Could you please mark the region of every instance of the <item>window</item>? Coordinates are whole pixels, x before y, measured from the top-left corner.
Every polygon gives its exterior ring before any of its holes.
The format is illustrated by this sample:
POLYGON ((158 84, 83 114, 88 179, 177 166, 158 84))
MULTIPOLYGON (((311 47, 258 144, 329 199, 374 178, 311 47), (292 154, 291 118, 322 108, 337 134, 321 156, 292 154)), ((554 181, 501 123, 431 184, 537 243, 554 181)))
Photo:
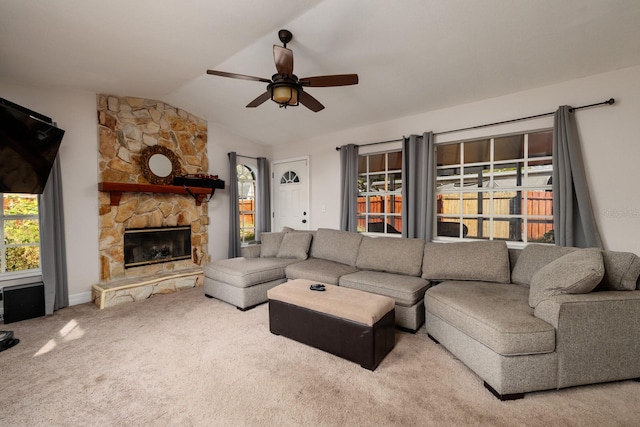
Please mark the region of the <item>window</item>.
POLYGON ((300 181, 299 177, 295 171, 286 171, 282 176, 280 180, 281 185, 282 184, 286 184, 299 183, 300 181))
POLYGON ((554 243, 552 201, 552 131, 548 130, 441 145, 436 146, 437 162, 437 236, 449 237, 550 243, 554 243))
POLYGON ((255 241, 255 205, 256 183, 255 174, 250 167, 240 164, 236 166, 238 182, 239 223, 241 244, 244 245, 255 241))
POLYGON ((358 194, 357 207, 358 231, 389 234, 398 234, 402 232, 402 150, 364 155, 359 155, 358 174, 358 194))
POLYGON ((29 194, 6 194, 0 193, 0 198, 4 204, 0 215, 0 277, 29 272, 40 272, 40 255, 38 209, 38 200, 37 195, 29 194))

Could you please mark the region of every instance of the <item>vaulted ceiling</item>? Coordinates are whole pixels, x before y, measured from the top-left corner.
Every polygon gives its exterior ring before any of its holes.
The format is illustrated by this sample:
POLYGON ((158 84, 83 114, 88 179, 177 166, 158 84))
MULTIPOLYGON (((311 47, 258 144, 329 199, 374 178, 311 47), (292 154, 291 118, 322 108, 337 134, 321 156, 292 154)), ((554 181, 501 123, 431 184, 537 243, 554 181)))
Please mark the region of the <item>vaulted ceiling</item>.
POLYGON ((475 101, 640 64, 640 0, 404 0, 400 1, 378 0, 193 0, 171 1, 145 0, 59 0, 55 2, 0 0, 0 83, 82 91, 159 99, 187 110, 248 139, 264 145, 286 144, 334 131, 475 101), (308 88, 308 92, 326 106, 316 114, 302 106, 284 109, 269 101, 254 110, 244 106, 264 91, 267 84, 206 75, 207 68, 267 78, 275 73, 272 44, 281 44, 276 33, 283 27, 293 32, 293 40, 286 46, 293 49, 295 72, 299 77, 329 74, 358 73, 359 85, 333 88, 308 88))

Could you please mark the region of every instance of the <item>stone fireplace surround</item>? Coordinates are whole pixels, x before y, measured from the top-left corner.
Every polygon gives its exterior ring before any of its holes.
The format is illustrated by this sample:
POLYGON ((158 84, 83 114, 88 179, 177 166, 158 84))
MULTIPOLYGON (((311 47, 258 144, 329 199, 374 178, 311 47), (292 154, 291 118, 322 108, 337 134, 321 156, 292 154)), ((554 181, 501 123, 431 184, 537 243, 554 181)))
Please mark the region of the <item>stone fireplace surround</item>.
MULTIPOLYGON (((99 227, 100 283, 93 285, 92 299, 101 309, 124 302, 141 300, 154 295, 202 285, 203 277, 201 265, 209 261, 208 248, 208 227, 207 202, 198 205, 189 194, 146 193, 128 192, 122 194, 119 204, 111 206, 109 193, 100 191, 98 195, 99 201, 99 227), (170 227, 191 226, 191 259, 181 260, 124 269, 124 229, 136 229, 148 227, 170 227)), ((187 112, 160 101, 138 98, 98 94, 97 102, 99 145, 98 150, 98 164, 99 182, 147 184, 139 164, 140 154, 144 148, 155 145, 167 147, 178 157, 182 169, 178 174, 208 173, 207 140, 207 122, 187 112)))

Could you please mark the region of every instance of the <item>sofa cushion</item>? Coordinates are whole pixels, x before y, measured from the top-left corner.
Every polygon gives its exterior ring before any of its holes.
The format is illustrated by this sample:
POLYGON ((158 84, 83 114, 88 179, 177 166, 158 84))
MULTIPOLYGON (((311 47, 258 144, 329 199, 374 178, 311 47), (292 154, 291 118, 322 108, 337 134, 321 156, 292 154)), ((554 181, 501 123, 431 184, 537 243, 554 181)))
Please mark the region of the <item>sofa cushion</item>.
POLYGON ((296 259, 262 258, 248 258, 239 257, 216 261, 207 264, 203 267, 204 275, 208 278, 240 288, 244 288, 285 277, 285 266, 301 261, 296 259))
MULTIPOLYGON (((522 252, 522 249, 514 248, 508 248, 510 267, 511 271, 511 275, 513 275, 513 269, 515 266, 519 257, 522 252)), ((511 281, 513 282, 513 277, 511 277, 511 281)))
POLYGON ((552 325, 534 316, 533 311, 528 304, 528 288, 511 284, 466 281, 448 281, 429 288, 425 294, 425 310, 501 355, 508 356, 549 353, 555 351, 555 331, 552 325))
POLYGON ((281 232, 264 232, 260 234, 261 244, 261 248, 260 257, 276 257, 285 233, 281 232))
POLYGON ((529 297, 529 304, 533 309, 542 301, 555 295, 566 294, 578 294, 591 292, 600 282, 604 275, 604 265, 600 249, 592 248, 588 249, 580 249, 567 254, 548 264, 535 273, 531 281, 529 297))
POLYGON ((322 259, 311 258, 288 266, 292 268, 285 268, 285 274, 288 280, 299 279, 305 279, 312 280, 328 284, 338 285, 341 276, 355 272, 357 268, 344 264, 322 259))
POLYGON ((304 260, 308 258, 308 252, 312 237, 310 233, 285 233, 277 253, 277 258, 294 258, 304 260))
POLYGON ((635 290, 637 285, 637 281, 640 274, 640 257, 634 253, 609 251, 603 251, 602 253, 605 270, 603 279, 597 287, 597 290, 635 290))
POLYGON ((510 269, 508 248, 505 241, 480 241, 476 242, 436 243, 426 242, 422 267, 422 278, 430 280, 465 280, 510 283, 510 269))
POLYGON ((355 266, 358 254, 358 250, 363 236, 359 233, 329 229, 321 229, 317 230, 311 246, 310 257, 332 261, 352 266, 355 266))
POLYGON ((356 289, 394 298, 397 304, 404 306, 410 307, 423 299, 425 291, 429 286, 429 281, 419 277, 395 274, 386 272, 368 271, 358 271, 358 272, 342 276, 339 281, 340 286, 356 289))
POLYGON ((536 244, 528 244, 522 251, 513 269, 511 277, 512 283, 530 286, 532 278, 534 274, 546 265, 555 260, 578 249, 573 247, 563 247, 550 245, 536 244))
POLYGON ((242 257, 249 258, 253 258, 260 257, 261 255, 261 244, 248 244, 250 245, 243 246, 241 247, 241 251, 240 256, 242 257))
POLYGON ((368 237, 364 236, 360 245, 356 262, 356 267, 365 270, 383 271, 413 276, 420 276, 424 247, 425 243, 424 240, 416 239, 385 237, 368 237))
POLYGON ((300 229, 294 229, 290 227, 286 226, 284 226, 281 231, 281 232, 286 233, 304 233, 311 234, 312 238, 315 236, 316 231, 314 230, 300 229))

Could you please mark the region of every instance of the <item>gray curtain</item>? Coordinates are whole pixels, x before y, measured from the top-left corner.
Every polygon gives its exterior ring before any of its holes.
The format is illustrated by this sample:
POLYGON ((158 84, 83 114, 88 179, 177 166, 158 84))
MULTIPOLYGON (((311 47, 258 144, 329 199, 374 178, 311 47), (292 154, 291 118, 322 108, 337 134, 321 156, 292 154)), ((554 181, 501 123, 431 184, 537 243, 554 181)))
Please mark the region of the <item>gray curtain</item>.
POLYGON ((348 231, 357 231, 357 203, 358 189, 357 185, 358 173, 358 146, 353 144, 340 146, 341 184, 341 205, 340 224, 341 230, 348 231))
POLYGON ((228 257, 231 258, 239 257, 241 252, 241 246, 239 222, 238 191, 238 183, 236 166, 237 166, 236 152, 231 152, 228 154, 229 160, 229 240, 228 257))
POLYGON ((554 234, 556 245, 561 246, 590 247, 603 248, 602 243, 593 212, 587 182, 575 119, 569 106, 561 106, 554 115, 553 145, 553 159, 554 163, 552 179, 553 193, 554 234))
POLYGON ((422 136, 412 135, 408 138, 404 138, 403 142, 402 197, 403 195, 402 214, 403 222, 402 233, 403 237, 420 238, 430 242, 433 236, 435 188, 435 152, 432 132, 426 132, 422 136))
POLYGON ((59 155, 55 160, 49 177, 42 195, 39 196, 40 253, 42 275, 45 291, 45 308, 46 314, 52 314, 54 311, 69 305, 65 237, 62 185, 60 169, 59 155))
POLYGON ((263 157, 258 157, 257 160, 256 209, 256 240, 260 240, 261 233, 271 231, 271 220, 270 197, 270 179, 269 164, 267 159, 263 157))

